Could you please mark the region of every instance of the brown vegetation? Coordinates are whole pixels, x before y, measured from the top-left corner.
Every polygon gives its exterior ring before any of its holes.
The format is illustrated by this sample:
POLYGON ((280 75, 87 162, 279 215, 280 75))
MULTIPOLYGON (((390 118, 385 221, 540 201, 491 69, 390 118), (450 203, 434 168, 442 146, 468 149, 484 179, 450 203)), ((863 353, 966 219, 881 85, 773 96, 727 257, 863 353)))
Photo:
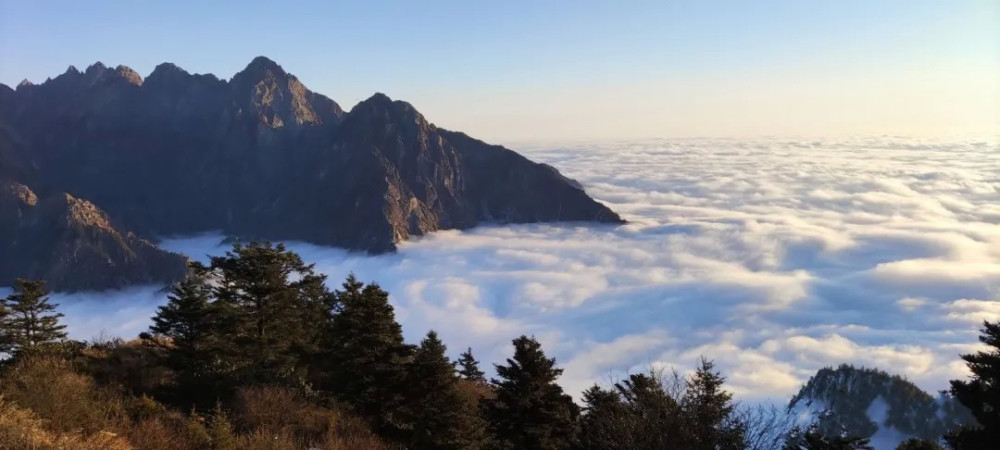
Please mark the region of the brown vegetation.
MULTIPOLYGON (((320 407, 307 401, 288 389, 271 387, 249 388, 240 391, 236 404, 206 412, 173 410, 144 395, 134 396, 126 393, 125 385, 156 387, 149 376, 111 377, 110 367, 116 366, 125 373, 141 374, 143 348, 136 343, 117 342, 103 348, 92 347, 80 352, 72 362, 60 356, 38 355, 22 358, 6 370, 0 381, 0 449, 116 450, 137 449, 163 450, 214 449, 265 449, 272 450, 314 448, 327 450, 392 448, 378 439, 364 422, 338 409, 320 407), (116 385, 97 383, 98 379, 123 383, 116 385)), ((158 373, 158 369, 146 367, 148 373, 158 373)))

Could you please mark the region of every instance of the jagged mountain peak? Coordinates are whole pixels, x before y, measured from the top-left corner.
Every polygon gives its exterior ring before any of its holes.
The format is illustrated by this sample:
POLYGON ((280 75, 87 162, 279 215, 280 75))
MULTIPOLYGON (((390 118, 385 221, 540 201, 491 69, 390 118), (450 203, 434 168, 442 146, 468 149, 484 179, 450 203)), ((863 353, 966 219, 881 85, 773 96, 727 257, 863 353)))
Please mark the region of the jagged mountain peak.
POLYGON ((127 66, 123 65, 119 65, 115 68, 115 72, 125 79, 127 81, 132 84, 137 85, 142 85, 143 80, 141 76, 134 70, 127 66))
POLYGON ((78 226, 92 227, 107 231, 114 230, 111 222, 107 215, 91 202, 74 196, 68 193, 62 193, 53 197, 46 201, 51 202, 53 208, 57 208, 63 210, 65 214, 64 217, 67 224, 78 226))
POLYGON ((218 96, 225 88, 226 82, 211 74, 193 74, 172 63, 167 62, 157 65, 151 73, 142 81, 141 86, 148 94, 163 97, 166 103, 174 103, 181 97, 190 97, 192 102, 201 101, 206 101, 210 98, 218 96))
POLYGON ((190 75, 187 71, 173 63, 165 62, 157 65, 147 78, 150 79, 160 77, 164 77, 185 76, 190 75))
POLYGON ((420 128, 428 128, 432 126, 416 108, 408 102, 392 99, 387 95, 378 91, 370 97, 360 102, 352 108, 348 115, 354 118, 363 117, 367 120, 374 119, 384 120, 390 122, 397 122, 408 125, 414 124, 420 128))
MULTIPOLYGON (((28 241, 0 231, 0 279, 25 274, 45 274, 55 263, 45 257, 52 242, 111 245, 129 258, 128 248, 156 248, 126 240, 129 229, 141 236, 176 235, 216 230, 246 238, 304 241, 378 253, 392 251, 401 240, 443 229, 465 229, 481 223, 513 223, 588 221, 617 224, 622 219, 549 166, 537 164, 512 151, 432 126, 411 104, 377 93, 345 114, 333 100, 311 91, 271 59, 258 57, 227 82, 210 75, 191 74, 171 63, 159 64, 143 82, 127 68, 89 67, 86 73, 36 87, 26 93, 1 91, 0 111, 30 150, 22 160, 38 170, 40 182, 24 181, 20 171, 11 175, 32 187, 45 186, 31 217, 10 215, 12 227, 35 237, 28 241), (32 218, 63 224, 63 229, 39 228, 32 218), (37 262, 30 270, 19 265, 23 259, 37 262)), ((53 288, 110 287, 150 279, 150 273, 139 271, 122 280, 73 272, 73 267, 63 267, 66 276, 53 282, 53 288)), ((166 278, 175 276, 174 265, 147 266, 166 278)))
POLYGON ((389 96, 381 92, 376 92, 366 99, 359 103, 364 104, 391 104, 393 101, 389 96))
POLYGON ((331 109, 334 115, 339 115, 339 107, 329 108, 330 99, 317 99, 317 95, 308 90, 296 77, 286 72, 280 65, 266 57, 258 56, 251 61, 244 70, 234 75, 229 84, 238 104, 243 108, 255 111, 260 121, 272 129, 290 126, 300 126, 306 124, 320 124, 326 121, 335 121, 329 114, 331 109), (314 107, 313 100, 323 104, 314 107), (325 111, 316 111, 320 107, 325 111))
MULTIPOLYGON (((123 65, 119 65, 113 69, 108 67, 102 61, 97 61, 86 68, 82 75, 84 85, 94 86, 112 80, 117 82, 122 81, 132 85, 141 86, 142 82, 141 76, 129 67, 123 65)), ((67 72, 56 78, 74 80, 73 83, 78 83, 80 78, 79 73, 74 71, 67 70, 67 72)))
POLYGON ((247 82, 256 83, 264 79, 276 79, 285 82, 290 75, 278 64, 274 61, 264 56, 258 56, 253 59, 243 70, 237 73, 232 77, 231 82, 235 84, 243 83, 247 82))
POLYGON ((399 100, 394 100, 387 95, 381 92, 376 92, 366 99, 358 103, 355 108, 361 107, 368 108, 390 108, 401 111, 409 111, 416 112, 416 109, 410 103, 399 100))
POLYGON ((86 68, 84 73, 93 76, 104 72, 108 70, 108 69, 101 61, 97 61, 86 68))
POLYGON ((284 73, 284 71, 280 65, 276 62, 265 56, 257 56, 251 60, 247 67, 247 69, 258 67, 267 70, 284 73))

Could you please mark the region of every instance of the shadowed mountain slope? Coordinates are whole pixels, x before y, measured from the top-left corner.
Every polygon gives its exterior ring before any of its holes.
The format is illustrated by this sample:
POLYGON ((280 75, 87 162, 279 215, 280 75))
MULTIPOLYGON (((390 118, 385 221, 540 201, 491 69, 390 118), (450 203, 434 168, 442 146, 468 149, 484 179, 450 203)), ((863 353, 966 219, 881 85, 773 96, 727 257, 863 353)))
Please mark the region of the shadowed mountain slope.
POLYGON ((0 86, 0 117, 29 151, 0 171, 11 180, 84 199, 102 210, 116 227, 146 238, 217 230, 246 239, 297 240, 376 253, 392 251, 401 240, 442 229, 464 229, 484 223, 515 223, 577 221, 621 223, 620 217, 550 166, 535 163, 507 149, 433 126, 411 105, 378 93, 346 112, 334 101, 310 90, 275 62, 260 56, 228 81, 209 75, 191 74, 170 63, 160 64, 145 80, 128 67, 109 68, 98 62, 82 72, 73 68, 40 84, 24 83, 13 90, 0 86))

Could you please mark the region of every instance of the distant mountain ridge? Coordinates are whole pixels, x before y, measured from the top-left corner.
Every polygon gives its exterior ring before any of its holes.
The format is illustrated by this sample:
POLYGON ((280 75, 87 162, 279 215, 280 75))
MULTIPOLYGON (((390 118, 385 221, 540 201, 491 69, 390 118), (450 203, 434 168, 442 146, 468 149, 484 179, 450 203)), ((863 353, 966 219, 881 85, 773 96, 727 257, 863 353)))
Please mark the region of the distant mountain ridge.
POLYGON ((947 396, 933 397, 905 379, 876 369, 860 368, 849 365, 842 365, 836 368, 825 368, 818 371, 790 401, 788 409, 802 429, 815 424, 822 433, 829 436, 844 435, 870 438, 876 450, 884 448, 893 449, 904 440, 913 437, 934 441, 939 439, 948 431, 960 425, 975 422, 970 413, 955 400, 947 396))
MULTIPOLYGON (((272 60, 260 56, 226 82, 212 75, 191 74, 170 63, 159 64, 145 80, 126 66, 111 68, 98 62, 82 71, 73 68, 40 84, 23 83, 14 90, 0 84, 0 126, 9 131, 0 135, 0 149, 18 149, 0 153, 0 181, 16 182, 44 197, 65 193, 99 208, 119 235, 143 239, 216 230, 245 239, 298 240, 376 253, 393 251, 398 242, 441 229, 464 229, 484 223, 520 223, 566 221, 623 222, 615 212, 587 196, 579 184, 546 165, 535 163, 512 151, 434 126, 409 104, 378 93, 346 112, 334 101, 310 90, 272 60)), ((11 233, 0 233, 0 286, 19 276, 44 276, 46 264, 35 260, 30 265, 10 261, 11 233)), ((178 270, 153 268, 151 274, 104 282, 52 281, 56 289, 116 287, 152 279, 175 279, 178 270)), ((14 208, 4 208, 0 216, 14 216, 14 208)), ((113 256, 111 266, 122 266, 113 256)))

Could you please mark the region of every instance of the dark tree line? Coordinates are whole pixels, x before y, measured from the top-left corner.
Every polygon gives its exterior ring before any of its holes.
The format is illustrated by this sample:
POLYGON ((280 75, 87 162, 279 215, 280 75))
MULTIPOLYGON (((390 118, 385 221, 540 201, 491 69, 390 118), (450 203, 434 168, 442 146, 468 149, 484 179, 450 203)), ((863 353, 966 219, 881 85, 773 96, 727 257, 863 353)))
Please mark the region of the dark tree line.
MULTIPOLYGON (((192 264, 188 278, 173 287, 167 303, 159 308, 148 333, 141 334, 142 343, 157 354, 156 364, 169 370, 170 382, 144 394, 182 410, 218 411, 213 417, 226 417, 220 406, 232 401, 239 388, 278 387, 294 390, 318 405, 344 407, 365 420, 380 436, 407 449, 690 449, 694 450, 765 449, 870 449, 867 440, 846 436, 824 436, 814 429, 794 432, 789 436, 769 430, 780 426, 773 413, 768 419, 739 411, 712 361, 703 360, 691 377, 668 376, 655 372, 632 375, 608 387, 594 386, 583 393, 583 405, 579 407, 557 382, 563 372, 535 339, 524 335, 513 340, 513 356, 495 367, 496 378, 489 380, 469 348, 454 362, 447 355, 447 347, 433 330, 416 346, 405 342, 387 293, 375 283, 364 284, 351 275, 335 290, 326 289, 326 277, 281 245, 257 243, 240 245, 206 265, 192 264)), ((981 449, 1000 441, 1000 324, 986 323, 982 339, 992 350, 963 356, 974 374, 970 380, 952 382, 951 394, 972 410, 980 425, 955 431, 946 441, 954 449, 981 449)), ((17 357, 65 340, 66 335, 42 282, 19 280, 14 293, 0 303, 0 352, 17 357)), ((907 441, 900 449, 939 448, 935 442, 907 441)))
POLYGON ((190 276, 174 288, 168 303, 159 309, 149 333, 142 336, 149 345, 164 349, 163 363, 175 374, 173 385, 159 395, 178 406, 207 408, 231 394, 234 387, 258 384, 297 387, 309 392, 316 401, 341 403, 368 420, 378 433, 409 448, 444 449, 492 448, 505 449, 663 448, 661 443, 676 448, 742 448, 743 429, 735 419, 731 396, 722 389, 723 380, 707 361, 688 383, 684 397, 670 397, 653 376, 639 376, 623 382, 635 391, 602 391, 595 386, 592 395, 614 395, 618 404, 607 409, 589 400, 583 412, 556 382, 562 372, 534 338, 522 336, 513 341, 514 355, 504 363, 494 366, 498 377, 488 381, 469 348, 454 362, 448 358, 446 346, 432 330, 417 346, 405 343, 386 291, 374 283, 365 284, 350 275, 337 290, 326 290, 325 278, 280 245, 259 244, 237 245, 224 256, 212 258, 210 265, 193 265, 190 276), (629 437, 639 443, 644 435, 661 436, 638 446, 607 446, 597 434, 588 432, 591 425, 608 430, 618 425, 616 440, 629 437), (615 408, 628 409, 632 422, 611 423, 609 415, 615 408), (658 428, 668 423, 677 432, 658 428), (660 410, 657 401, 673 405, 660 410))

